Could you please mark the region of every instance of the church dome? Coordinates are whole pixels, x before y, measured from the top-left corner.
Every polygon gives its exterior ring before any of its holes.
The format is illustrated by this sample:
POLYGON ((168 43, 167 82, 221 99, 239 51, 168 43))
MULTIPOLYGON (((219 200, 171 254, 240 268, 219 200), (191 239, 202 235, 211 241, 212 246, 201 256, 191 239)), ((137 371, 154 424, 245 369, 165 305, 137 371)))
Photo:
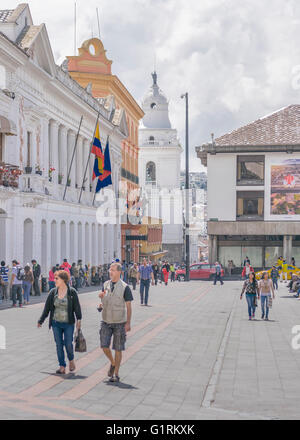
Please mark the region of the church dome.
POLYGON ((166 97, 162 91, 159 87, 157 83, 157 76, 156 72, 152 73, 153 83, 148 91, 144 97, 142 103, 142 108, 145 114, 142 122, 145 128, 158 129, 171 129, 171 124, 169 119, 168 106, 168 101, 166 97))

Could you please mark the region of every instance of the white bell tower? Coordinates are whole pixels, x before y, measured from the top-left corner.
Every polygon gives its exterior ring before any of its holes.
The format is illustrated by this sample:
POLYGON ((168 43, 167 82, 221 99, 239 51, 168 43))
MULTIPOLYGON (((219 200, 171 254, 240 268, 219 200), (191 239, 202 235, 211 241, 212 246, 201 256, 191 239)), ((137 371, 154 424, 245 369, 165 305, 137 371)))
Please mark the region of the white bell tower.
MULTIPOLYGON (((180 189, 180 166, 182 149, 177 136, 177 130, 172 128, 169 116, 169 102, 157 83, 157 74, 155 71, 152 75, 153 82, 148 91, 143 98, 141 106, 145 114, 139 129, 139 170, 140 186, 147 191, 148 194, 152 194, 151 211, 150 213, 151 217, 164 218, 162 211, 162 206, 165 206, 164 199, 168 198, 168 192, 180 189), (160 204, 158 201, 158 194, 164 193, 164 196, 160 196, 160 204)), ((170 261, 181 261, 182 257, 183 230, 181 224, 174 224, 174 215, 171 213, 171 220, 164 222, 163 231, 163 248, 169 252, 166 256, 170 261)))

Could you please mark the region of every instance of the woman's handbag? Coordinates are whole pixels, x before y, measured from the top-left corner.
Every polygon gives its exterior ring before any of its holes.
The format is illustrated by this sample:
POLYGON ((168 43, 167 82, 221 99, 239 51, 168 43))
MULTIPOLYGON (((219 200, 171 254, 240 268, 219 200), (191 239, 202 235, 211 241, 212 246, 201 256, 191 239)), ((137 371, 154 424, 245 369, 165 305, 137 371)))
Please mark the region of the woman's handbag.
POLYGON ((82 329, 78 329, 77 334, 75 338, 75 351, 78 352, 86 352, 87 350, 86 341, 81 330, 82 329))
POLYGON ((258 301, 257 296, 255 296, 254 301, 254 306, 257 307, 258 305, 258 301))
POLYGON ((267 300, 268 308, 272 308, 272 297, 270 296, 269 295, 267 300))

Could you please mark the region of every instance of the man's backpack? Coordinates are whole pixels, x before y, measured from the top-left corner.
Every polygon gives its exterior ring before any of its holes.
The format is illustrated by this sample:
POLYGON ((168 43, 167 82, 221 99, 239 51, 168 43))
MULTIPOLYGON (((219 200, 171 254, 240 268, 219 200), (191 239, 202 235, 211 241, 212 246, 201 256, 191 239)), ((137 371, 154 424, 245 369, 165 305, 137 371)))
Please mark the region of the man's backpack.
POLYGON ((25 273, 23 268, 22 267, 18 267, 17 274, 16 276, 17 280, 21 281, 24 280, 25 276, 25 273))
POLYGON ((3 266, 1 266, 0 271, 0 275, 6 275, 6 268, 3 266))

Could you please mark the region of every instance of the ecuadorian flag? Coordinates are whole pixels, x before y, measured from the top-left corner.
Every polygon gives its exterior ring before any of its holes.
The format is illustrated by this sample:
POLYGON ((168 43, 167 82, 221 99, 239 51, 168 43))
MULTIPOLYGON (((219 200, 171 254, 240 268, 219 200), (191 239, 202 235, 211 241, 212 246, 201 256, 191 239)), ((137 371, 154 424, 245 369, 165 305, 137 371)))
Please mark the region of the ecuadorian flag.
POLYGON ((96 177, 104 175, 103 174, 104 162, 104 155, 102 149, 100 138, 99 126, 99 122, 98 121, 97 125, 94 139, 92 149, 92 154, 95 154, 95 159, 93 171, 93 181, 96 177))
POLYGON ((104 162, 103 173, 102 175, 98 177, 98 180, 96 189, 96 193, 100 191, 103 188, 107 186, 112 185, 111 172, 111 165, 109 149, 109 142, 107 139, 107 144, 105 149, 104 158, 104 162))

